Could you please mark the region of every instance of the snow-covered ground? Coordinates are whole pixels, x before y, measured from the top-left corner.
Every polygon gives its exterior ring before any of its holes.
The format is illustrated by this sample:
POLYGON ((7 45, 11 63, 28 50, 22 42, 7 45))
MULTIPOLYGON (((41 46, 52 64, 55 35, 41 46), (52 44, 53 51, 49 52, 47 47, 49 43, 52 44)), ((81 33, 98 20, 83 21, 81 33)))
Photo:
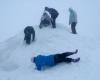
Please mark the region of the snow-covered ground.
POLYGON ((100 65, 99 61, 100 61, 99 55, 100 57, 100 48, 100 38, 99 34, 100 34, 99 30, 100 30, 99 25, 100 27, 99 21, 100 15, 99 17, 100 11, 99 12, 100 7, 99 5, 100 1, 98 0, 75 0, 77 1, 69 0, 40 0, 8 0, 10 1, 2 0, 4 1, 0 1, 0 39, 1 37, 0 44, 0 80, 51 80, 67 80, 65 79, 72 80, 96 80, 100 79, 99 72, 100 65), (41 54, 47 55, 56 53, 61 52, 70 51, 74 51, 75 49, 79 50, 78 54, 72 56, 73 58, 80 57, 81 59, 79 63, 66 64, 64 63, 58 65, 40 72, 35 69, 35 64, 31 63, 31 58, 36 55, 41 54), (44 7, 45 6, 53 7, 58 10, 60 14, 57 20, 57 28, 53 30, 50 26, 39 30, 38 26, 44 7), (78 34, 76 35, 71 34, 70 28, 68 25, 68 19, 69 15, 68 10, 69 7, 73 7, 77 12, 78 16, 78 23, 77 28, 78 34), (36 41, 34 42, 30 45, 29 46, 24 43, 23 39, 24 35, 23 30, 27 25, 31 25, 35 28, 36 34, 36 41))

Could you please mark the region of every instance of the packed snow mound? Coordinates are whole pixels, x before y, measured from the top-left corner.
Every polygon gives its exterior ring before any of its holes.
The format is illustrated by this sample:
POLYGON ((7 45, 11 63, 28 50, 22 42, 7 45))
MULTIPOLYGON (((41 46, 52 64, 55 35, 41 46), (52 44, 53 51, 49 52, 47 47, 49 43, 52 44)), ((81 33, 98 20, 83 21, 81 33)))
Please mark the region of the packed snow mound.
MULTIPOLYGON (((98 71, 92 67, 94 67, 94 65, 96 65, 95 67, 99 69, 100 65, 96 63, 96 61, 95 59, 99 56, 96 56, 94 57, 95 48, 96 49, 98 53, 98 50, 100 50, 96 48, 91 43, 91 38, 88 38, 84 36, 77 34, 76 35, 72 34, 70 28, 61 24, 57 24, 57 28, 54 29, 50 27, 52 26, 44 27, 41 29, 40 30, 38 26, 33 26, 36 32, 36 37, 34 42, 33 42, 29 45, 25 44, 24 39, 24 35, 23 31, 22 31, 13 37, 8 39, 8 40, 0 44, 0 75, 5 75, 5 79, 2 77, 1 76, 0 80, 21 80, 41 80, 39 79, 43 80, 47 78, 48 78, 48 80, 54 79, 59 80, 66 80, 66 75, 67 77, 67 79, 73 80, 76 78, 77 80, 94 80, 96 75, 94 74, 98 71), (73 64, 64 64, 58 65, 52 68, 50 68, 44 71, 40 72, 35 69, 35 64, 31 62, 31 58, 38 55, 39 54, 47 55, 52 54, 68 51, 74 51, 77 49, 79 50, 78 54, 72 56, 73 58, 80 57, 81 57, 81 61, 79 63, 73 64), (93 71, 91 74, 91 69, 93 69, 93 71), (63 74, 61 73, 62 71, 63 73, 63 74), (62 77, 57 77, 60 76, 62 77), (87 74, 85 74, 86 72, 87 74), (88 74, 88 76, 86 75, 88 74), (88 79, 86 78, 88 77, 88 79), (38 77, 39 76, 41 77, 38 77)), ((92 42, 95 42, 95 40, 92 40, 92 42)))

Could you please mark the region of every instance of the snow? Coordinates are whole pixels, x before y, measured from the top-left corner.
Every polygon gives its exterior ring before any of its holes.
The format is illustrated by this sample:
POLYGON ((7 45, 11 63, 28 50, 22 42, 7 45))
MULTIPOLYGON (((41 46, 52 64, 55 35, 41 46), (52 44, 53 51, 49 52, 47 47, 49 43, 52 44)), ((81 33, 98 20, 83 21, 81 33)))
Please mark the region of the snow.
POLYGON ((100 7, 99 5, 100 1, 98 0, 74 0, 76 1, 70 0, 41 0, 12 0, 8 0, 10 1, 2 0, 4 1, 0 1, 0 26, 1 24, 0 31, 0 38, 1 36, 0 45, 0 80, 67 80, 65 79, 72 80, 96 80, 100 79, 99 74, 100 63, 97 61, 100 61, 99 54, 100 43, 100 39, 99 34, 100 34, 99 29, 100 31, 99 25, 100 27, 99 21, 100 15, 99 17, 100 11, 99 12, 100 7), (68 64, 63 63, 51 68, 47 69, 43 71, 39 71, 35 69, 35 64, 31 62, 31 58, 40 54, 46 55, 53 54, 61 52, 70 51, 75 51, 75 48, 79 50, 78 54, 71 56, 71 57, 75 58, 79 57, 81 58, 80 62, 76 63, 68 64), (58 10, 60 14, 57 20, 57 28, 52 30, 51 26, 45 27, 43 29, 39 29, 38 25, 40 21, 40 18, 44 9, 44 6, 54 7, 58 10), (78 35, 71 34, 71 31, 69 26, 68 25, 68 19, 69 15, 68 10, 69 7, 73 7, 76 11, 78 15, 78 24, 76 28, 77 28, 78 35), (36 40, 30 45, 26 45, 24 41, 23 40, 24 36, 23 29, 28 25, 32 25, 34 28, 36 32, 36 40))

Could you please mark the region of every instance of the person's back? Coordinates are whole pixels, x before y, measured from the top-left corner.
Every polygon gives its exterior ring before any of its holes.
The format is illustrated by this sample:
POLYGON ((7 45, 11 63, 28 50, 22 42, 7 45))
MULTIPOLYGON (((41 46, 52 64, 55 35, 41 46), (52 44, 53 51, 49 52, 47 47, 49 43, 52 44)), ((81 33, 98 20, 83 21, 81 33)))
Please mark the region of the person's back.
POLYGON ((77 23, 77 15, 75 11, 71 8, 69 8, 70 15, 69 18, 69 24, 73 24, 71 23, 73 22, 77 23))
POLYGON ((52 55, 47 56, 41 55, 36 56, 38 57, 34 57, 34 62, 36 65, 38 70, 40 70, 44 67, 47 67, 55 65, 54 64, 54 56, 52 55))
POLYGON ((77 20, 77 15, 75 11, 71 8, 69 8, 70 15, 69 18, 69 25, 71 25, 71 29, 73 34, 77 34, 76 28, 77 20))
POLYGON ((55 17, 56 18, 59 14, 57 10, 53 8, 44 7, 46 8, 44 9, 50 13, 52 18, 55 17))
POLYGON ((24 39, 28 45, 29 43, 30 45, 31 40, 34 41, 35 39, 35 31, 33 27, 32 26, 28 26, 24 29, 24 33, 25 35, 24 39), (32 38, 31 36, 32 34, 32 38))

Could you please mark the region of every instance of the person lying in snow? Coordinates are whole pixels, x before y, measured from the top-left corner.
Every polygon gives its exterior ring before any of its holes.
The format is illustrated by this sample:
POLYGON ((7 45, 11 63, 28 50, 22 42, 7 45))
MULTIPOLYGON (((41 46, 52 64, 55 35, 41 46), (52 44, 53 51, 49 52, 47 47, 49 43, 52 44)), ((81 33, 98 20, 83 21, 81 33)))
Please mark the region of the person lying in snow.
POLYGON ((58 54, 60 53, 46 56, 42 55, 38 55, 37 57, 34 57, 31 59, 32 63, 35 63, 37 70, 41 71, 42 70, 46 67, 51 67, 60 63, 64 62, 69 63, 73 62, 77 62, 81 59, 79 58, 74 59, 72 58, 67 57, 74 54, 76 54, 78 52, 77 48, 75 52, 66 52, 62 53, 58 54))

